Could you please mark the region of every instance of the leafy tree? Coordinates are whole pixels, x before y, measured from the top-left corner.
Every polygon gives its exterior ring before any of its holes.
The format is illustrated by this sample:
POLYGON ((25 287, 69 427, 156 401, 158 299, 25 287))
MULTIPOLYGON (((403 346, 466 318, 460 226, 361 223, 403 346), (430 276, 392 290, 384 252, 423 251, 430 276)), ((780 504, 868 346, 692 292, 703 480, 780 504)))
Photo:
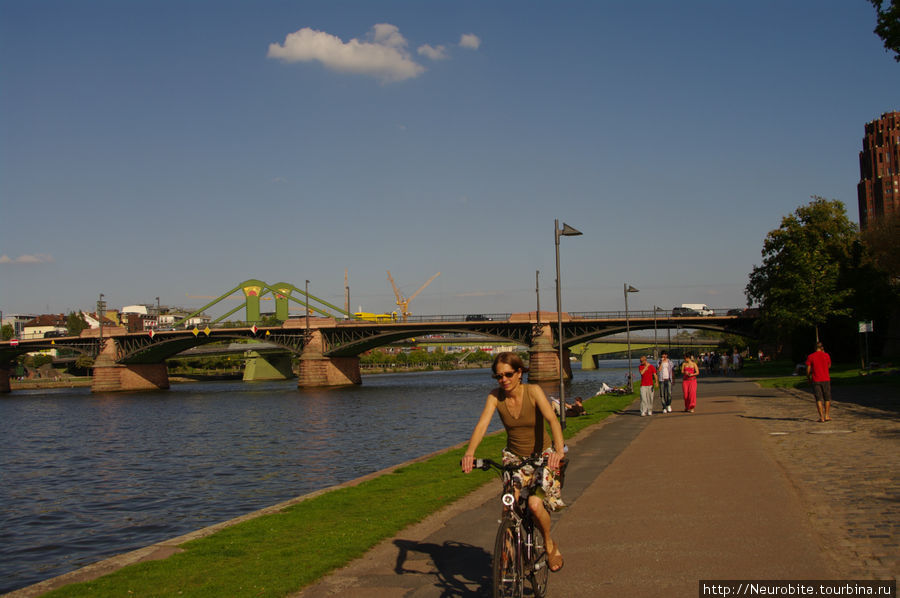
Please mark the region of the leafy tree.
POLYGON ((859 293, 864 300, 858 315, 860 320, 872 320, 877 322, 874 337, 883 343, 882 356, 889 359, 897 359, 900 355, 900 293, 900 254, 897 250, 897 239, 900 239, 900 213, 893 213, 882 217, 871 223, 861 235, 860 267, 855 278, 859 287, 866 291, 859 293))
POLYGON ((900 237, 900 212, 896 212, 877 219, 869 225, 865 231, 861 234, 862 240, 877 268, 886 273, 895 287, 900 287, 900 254, 897 250, 897 241, 900 237))
POLYGON ((12 339, 15 335, 14 327, 10 324, 4 324, 0 330, 0 337, 4 341, 12 339))
POLYGON ((66 324, 67 331, 70 336, 78 336, 85 329, 89 327, 89 325, 85 320, 82 314, 73 311, 67 315, 66 324))
POLYGON ((890 0, 889 4, 885 8, 886 0, 868 0, 875 7, 877 18, 877 24, 874 31, 883 41, 885 49, 894 52, 894 57, 895 61, 900 62, 900 4, 895 0, 890 0))
POLYGON ((80 354, 76 359, 75 364, 77 368, 84 370, 90 369, 94 364, 94 358, 84 354, 80 354))
POLYGON ((846 304, 854 292, 840 284, 842 271, 850 262, 853 246, 858 237, 857 226, 848 220, 844 203, 813 196, 813 201, 783 219, 780 227, 767 234, 762 252, 763 264, 753 268, 745 293, 750 303, 758 302, 761 309, 761 325, 783 338, 799 328, 815 328, 815 341, 819 341, 819 327, 833 316, 850 315, 851 310, 846 304))

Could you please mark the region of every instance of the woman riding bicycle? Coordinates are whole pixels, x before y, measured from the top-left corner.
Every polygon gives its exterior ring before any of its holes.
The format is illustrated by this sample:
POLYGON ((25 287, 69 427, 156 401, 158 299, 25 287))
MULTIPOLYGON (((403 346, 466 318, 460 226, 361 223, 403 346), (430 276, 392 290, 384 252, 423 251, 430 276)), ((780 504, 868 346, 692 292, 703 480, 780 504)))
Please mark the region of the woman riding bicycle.
POLYGON ((473 468, 475 451, 482 440, 495 411, 499 412, 508 436, 507 446, 502 455, 503 464, 517 463, 536 453, 544 455, 544 465, 541 479, 535 479, 535 469, 528 464, 517 472, 517 487, 534 487, 535 491, 529 496, 529 507, 545 538, 550 571, 559 571, 563 565, 563 559, 556 542, 551 539, 550 532, 551 519, 549 512, 558 510, 565 506, 560 495, 561 487, 558 479, 560 463, 564 453, 564 440, 561 426, 543 391, 538 385, 522 383, 522 377, 528 370, 519 356, 511 351, 498 354, 492 365, 493 377, 498 380, 499 386, 488 395, 484 408, 472 434, 462 462, 462 472, 469 473, 473 468), (552 443, 545 430, 545 421, 549 422, 552 434, 552 443))

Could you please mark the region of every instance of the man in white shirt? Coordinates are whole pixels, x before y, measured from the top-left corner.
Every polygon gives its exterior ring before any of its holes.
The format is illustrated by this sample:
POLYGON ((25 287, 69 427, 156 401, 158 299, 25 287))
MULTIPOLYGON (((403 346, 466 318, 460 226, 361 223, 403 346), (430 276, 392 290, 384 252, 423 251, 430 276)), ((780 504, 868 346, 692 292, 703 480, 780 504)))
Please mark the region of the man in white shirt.
POLYGON ((672 412, 671 405, 671 388, 673 380, 674 370, 673 364, 668 358, 668 353, 663 351, 657 367, 659 380, 660 394, 662 405, 662 413, 672 412))

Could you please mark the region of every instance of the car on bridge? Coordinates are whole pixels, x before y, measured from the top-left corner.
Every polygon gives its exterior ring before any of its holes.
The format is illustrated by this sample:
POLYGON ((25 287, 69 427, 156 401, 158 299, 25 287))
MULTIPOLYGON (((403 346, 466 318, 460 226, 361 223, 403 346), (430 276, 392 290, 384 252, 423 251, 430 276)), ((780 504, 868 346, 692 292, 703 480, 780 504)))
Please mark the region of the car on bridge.
POLYGON ((697 310, 689 307, 682 307, 674 307, 672 311, 672 317, 697 317, 702 314, 697 310))

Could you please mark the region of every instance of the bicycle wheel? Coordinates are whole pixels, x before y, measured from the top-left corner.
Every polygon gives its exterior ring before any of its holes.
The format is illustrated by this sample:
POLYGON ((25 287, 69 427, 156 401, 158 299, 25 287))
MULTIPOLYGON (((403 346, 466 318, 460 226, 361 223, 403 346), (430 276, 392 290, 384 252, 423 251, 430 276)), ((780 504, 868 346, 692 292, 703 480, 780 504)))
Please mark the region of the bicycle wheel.
POLYGON ((493 565, 493 598, 518 598, 522 596, 524 587, 523 570, 523 558, 520 541, 520 525, 509 518, 504 517, 498 530, 495 543, 493 565))
POLYGON ((550 572, 544 536, 539 526, 532 524, 532 545, 529 556, 528 574, 531 584, 533 595, 537 598, 544 598, 546 595, 550 572))

